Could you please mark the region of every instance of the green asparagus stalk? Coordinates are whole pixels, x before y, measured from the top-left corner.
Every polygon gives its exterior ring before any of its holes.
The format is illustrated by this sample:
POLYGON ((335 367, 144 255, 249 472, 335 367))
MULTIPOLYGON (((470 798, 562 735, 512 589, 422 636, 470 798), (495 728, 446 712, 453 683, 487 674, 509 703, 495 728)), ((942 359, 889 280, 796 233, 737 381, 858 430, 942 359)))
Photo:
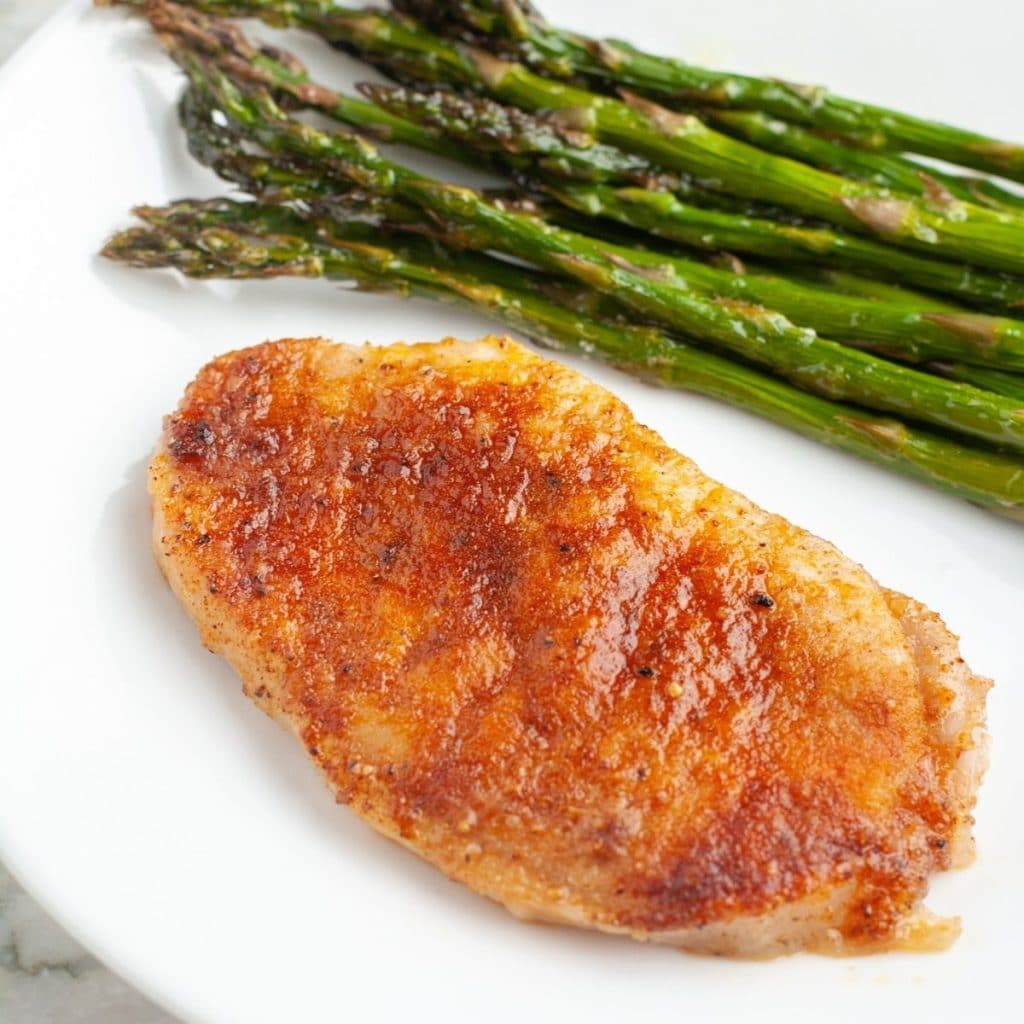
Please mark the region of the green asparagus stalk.
MULTIPOLYGON (((811 327, 830 337, 914 361, 956 360, 1024 370, 1024 323, 968 313, 919 311, 907 303, 865 303, 841 294, 823 294, 820 288, 760 275, 732 275, 691 261, 675 260, 671 263, 676 276, 695 289, 717 296, 729 296, 780 311, 794 321, 811 327)), ((301 64, 277 49, 268 55, 274 66, 269 84, 252 60, 267 52, 251 44, 239 30, 173 5, 157 5, 149 14, 166 44, 186 66, 195 51, 216 57, 217 66, 239 74, 239 80, 251 85, 272 85, 284 79, 301 86, 304 95, 315 95, 317 106, 329 113, 343 106, 342 97, 311 82, 301 64)), ((480 109, 471 105, 451 106, 430 99, 418 103, 407 93, 389 99, 401 106, 403 115, 412 103, 419 117, 426 115, 447 126, 459 118, 481 121, 480 109)), ((515 142, 523 127, 502 117, 500 108, 491 103, 483 114, 485 128, 489 123, 511 146, 535 144, 515 142)), ((424 132, 422 126, 388 114, 408 139, 424 132)), ((637 252, 617 250, 616 255, 624 261, 644 262, 637 252)))
MULTIPOLYGON (((372 216, 392 229, 428 233, 459 245, 460 239, 445 238, 437 223, 426 224, 414 208, 383 197, 353 192, 346 182, 324 175, 320 169, 307 162, 279 157, 255 156, 244 151, 226 128, 215 124, 209 109, 203 109, 201 98, 191 89, 185 91, 179 108, 190 149, 199 161, 252 195, 268 201, 302 201, 322 207, 343 205, 347 217, 356 212, 363 216, 372 216)), ((811 309, 817 308, 817 295, 824 289, 840 295, 913 305, 914 316, 928 311, 959 315, 964 309, 906 289, 840 272, 809 269, 797 281, 816 291, 806 296, 811 309)), ((575 230, 580 227, 582 218, 566 217, 564 209, 502 194, 488 196, 506 208, 516 208, 575 230)), ((626 252, 623 247, 637 245, 632 237, 618 238, 601 235, 616 246, 614 252, 626 259, 647 259, 653 268, 669 264, 684 275, 686 264, 665 253, 641 256, 634 251, 626 252)), ((847 305, 847 322, 854 323, 860 309, 854 305, 847 305)), ((736 267, 737 261, 730 259, 722 262, 733 274, 746 272, 736 267)), ((592 222, 581 224, 593 232, 592 222)), ((973 345, 962 341, 954 346, 959 352, 961 344, 973 345)))
POLYGON ((269 157, 245 150, 244 139, 227 123, 219 123, 205 95, 190 87, 184 90, 178 104, 179 120, 184 130, 189 151, 197 161, 215 171, 220 177, 266 202, 317 201, 328 199, 341 188, 348 188, 310 162, 284 156, 269 157))
POLYGON ((634 266, 663 277, 668 283, 704 295, 757 304, 834 340, 911 362, 947 359, 1024 372, 1024 321, 980 315, 893 288, 877 287, 847 275, 837 279, 843 287, 822 288, 820 283, 767 273, 761 268, 750 272, 740 261, 723 261, 720 268, 662 252, 643 250, 606 239, 603 251, 621 266, 634 266), (862 301, 864 291, 872 290, 870 302, 862 301))
POLYGON ((667 172, 644 157, 595 141, 591 135, 556 115, 535 114, 476 95, 464 95, 445 90, 421 91, 397 84, 360 83, 358 90, 381 109, 462 145, 467 151, 495 155, 504 168, 528 179, 551 178, 624 185, 669 191, 692 202, 722 210, 772 212, 764 204, 742 201, 700 186, 690 176, 667 172))
MULTIPOLYGON (((785 269, 785 276, 804 283, 849 296, 855 296, 873 301, 911 303, 918 312, 937 311, 952 313, 963 313, 966 306, 931 294, 887 282, 826 267, 806 266, 790 266, 785 269)), ((741 264, 759 272, 771 273, 773 269, 766 265, 742 261, 741 264)))
MULTIPOLYGON (((298 203, 308 208, 335 214, 349 222, 356 221, 373 225, 375 230, 400 231, 425 236, 458 248, 487 248, 489 238, 475 234, 469 229, 426 218, 418 208, 395 197, 353 187, 350 180, 310 161, 287 155, 254 154, 244 148, 244 140, 230 124, 219 119, 207 96, 193 88, 186 88, 179 103, 179 113, 190 151, 197 160, 212 169, 222 178, 265 203, 298 203)), ((497 202, 507 202, 503 195, 497 202)))
POLYGON ((863 272, 897 276, 915 286, 947 291, 980 308, 993 311, 1024 306, 1024 282, 901 252, 872 241, 822 228, 780 223, 733 209, 734 216, 720 212, 727 200, 677 176, 672 179, 645 160, 599 144, 588 145, 578 132, 487 100, 384 86, 365 86, 374 102, 387 108, 376 117, 374 105, 361 104, 312 82, 299 60, 279 49, 253 46, 239 30, 176 5, 156 4, 150 14, 158 29, 211 56, 228 72, 286 93, 291 100, 324 112, 382 138, 405 142, 436 152, 471 160, 478 152, 530 177, 552 173, 596 180, 639 179, 648 184, 656 182, 675 189, 675 197, 662 200, 642 189, 613 194, 555 189, 552 194, 577 209, 614 219, 691 246, 790 261, 832 259, 863 272), (699 209, 676 199, 680 193, 703 204, 699 209))
POLYGON ((462 96, 442 89, 427 93, 393 85, 362 83, 358 88, 371 102, 367 104, 313 82, 303 63, 283 49, 255 44, 233 24, 204 16, 195 10, 171 3, 154 3, 147 9, 154 29, 165 36, 175 36, 187 47, 213 58, 231 76, 268 87, 275 96, 324 113, 381 141, 403 143, 463 161, 491 159, 506 170, 536 178, 550 176, 596 182, 630 184, 670 190, 704 206, 746 212, 756 211, 758 204, 744 204, 695 185, 690 179, 660 170, 646 158, 595 142, 591 137, 554 118, 539 116, 477 96, 462 96))
POLYGON ((899 154, 866 150, 834 138, 823 137, 805 128, 756 111, 704 111, 701 116, 716 128, 761 148, 843 175, 909 194, 935 198, 941 203, 947 196, 998 208, 1020 211, 1024 206, 1024 195, 1009 190, 988 179, 956 175, 927 167, 899 154))
POLYGON ((458 141, 471 151, 495 154, 512 170, 564 178, 647 186, 653 184, 673 189, 695 190, 710 201, 717 197, 706 190, 699 190, 686 179, 660 171, 644 157, 596 142, 587 134, 554 118, 535 115, 479 97, 469 97, 442 90, 420 92, 400 86, 361 82, 358 90, 380 109, 390 110, 441 137, 458 141))
MULTIPOLYGON (((652 192, 649 187, 627 187, 619 191, 558 182, 542 183, 548 165, 521 163, 517 167, 531 183, 543 188, 549 195, 587 215, 604 217, 694 248, 756 256, 788 263, 819 263, 824 260, 867 273, 955 296, 964 302, 991 311, 1024 308, 1024 281, 897 250, 878 242, 823 227, 781 222, 748 211, 724 209, 718 196, 681 181, 652 192)), ((443 92, 425 93, 402 87, 376 85, 366 88, 367 95, 394 115, 430 127, 469 149, 499 145, 523 155, 542 131, 531 126, 531 116, 478 97, 465 97, 443 92), (514 133, 507 133, 501 119, 503 110, 517 121, 514 133)), ((576 176, 590 178, 593 183, 615 184, 617 175, 604 177, 597 173, 576 176)), ((587 149, 576 149, 575 161, 586 160, 587 149)), ((649 165, 650 180, 658 181, 656 168, 649 165)), ((562 152, 572 148, 562 139, 562 152)))
POLYGON ((1024 281, 1007 275, 993 274, 940 260, 928 259, 828 228, 782 223, 761 218, 726 215, 680 201, 673 194, 629 187, 620 188, 567 182, 545 184, 544 192, 586 215, 605 217, 690 247, 749 255, 783 263, 805 263, 824 262, 851 268, 860 273, 900 280, 920 288, 954 297, 988 311, 1024 309, 1024 281))
POLYGON ((909 151, 1024 182, 1024 146, 831 94, 823 88, 704 69, 676 59, 647 54, 619 40, 598 40, 549 26, 528 3, 514 0, 398 0, 393 5, 441 33, 464 31, 471 40, 502 44, 521 60, 554 76, 578 76, 612 92, 624 87, 661 98, 664 102, 758 111, 835 135, 851 137, 878 150, 909 151))
POLYGON ((636 95, 625 102, 538 76, 523 66, 434 36, 413 22, 372 9, 357 10, 305 0, 272 3, 268 0, 194 0, 192 6, 213 12, 261 15, 276 24, 295 24, 315 30, 336 46, 345 48, 403 78, 468 87, 529 110, 554 109, 599 140, 642 155, 669 169, 692 175, 705 186, 749 200, 774 203, 855 231, 876 235, 893 244, 1009 272, 1024 270, 1024 218, 953 200, 938 207, 920 199, 896 195, 872 185, 845 179, 758 149, 711 130, 694 116, 674 113, 636 95))
POLYGON ((929 369, 951 379, 961 381, 983 389, 1009 397, 1024 404, 1024 376, 963 363, 947 362, 929 364, 929 369))
POLYGON ((146 5, 146 13, 155 31, 166 39, 174 37, 180 45, 214 59, 227 74, 238 80, 265 87, 279 98, 284 97, 299 105, 318 110, 361 131, 378 141, 405 144, 459 161, 474 161, 473 153, 447 137, 390 114, 376 104, 331 90, 312 81, 305 66, 293 55, 281 48, 255 44, 236 26, 224 20, 211 18, 178 3, 153 2, 146 5))
POLYGON ((319 229, 294 212, 277 206, 235 213, 236 204, 221 200, 214 204, 187 204, 160 211, 142 210, 154 226, 121 232, 104 248, 105 257, 137 267, 173 267, 192 277, 260 278, 279 275, 354 280, 369 288, 417 294, 479 309, 531 337, 561 350, 597 358, 654 383, 713 397, 773 421, 813 439, 876 462, 1004 514, 1020 517, 1024 512, 1024 464, 1015 458, 967 446, 855 407, 823 399, 665 335, 655 328, 605 322, 581 310, 588 296, 548 298, 549 282, 542 276, 480 256, 450 253, 424 243, 406 242, 400 247, 367 244, 368 234, 338 223, 319 229))
MULTIPOLYGON (((781 312, 794 321, 812 327, 830 337, 913 361, 958 360, 1024 370, 1024 323, 1002 320, 953 310, 918 308, 910 296, 888 296, 885 301, 866 303, 839 291, 830 294, 815 286, 761 274, 730 273, 690 261, 608 245, 608 252, 627 262, 655 268, 670 266, 674 274, 696 290, 760 304, 781 312)), ((214 119, 190 110, 197 100, 190 92, 182 103, 183 119, 195 152, 224 176, 258 194, 267 195, 267 185, 253 183, 257 173, 266 177, 275 165, 236 152, 230 159, 223 146, 212 160, 197 152, 196 138, 205 127, 207 147, 214 119), (238 165, 247 161, 247 171, 238 165)), ((307 167, 295 171, 278 169, 268 184, 279 192, 285 186, 281 176, 291 174, 287 198, 317 199, 344 190, 344 184, 335 180, 325 182, 307 167)))
MULTIPOLYGON (((553 183, 545 188, 551 196, 588 215, 610 218, 693 248, 757 256, 786 262, 819 263, 823 259, 919 287, 949 294, 991 312, 1024 306, 1024 281, 895 250, 887 246, 829 228, 769 220, 750 211, 726 210, 718 197, 687 183, 669 184, 653 192, 650 186, 616 191, 553 183), (664 199, 655 194, 659 191, 669 194, 664 199)), ((398 86, 366 86, 367 95, 395 116, 426 126, 470 147, 500 145, 524 154, 537 133, 530 123, 532 117, 482 98, 441 92, 425 93, 398 86), (502 111, 514 116, 517 130, 511 135, 504 129, 502 111)), ((546 165, 518 165, 528 181, 538 185, 545 176, 546 165)), ((589 175, 592 182, 614 183, 615 176, 589 175)), ((656 169, 650 166, 648 181, 658 181, 656 169)), ((564 138, 561 143, 563 153, 570 147, 564 138)), ((588 150, 576 150, 585 158, 588 150)))
POLYGON ((684 176, 661 171, 646 158, 595 142, 590 136, 557 119, 532 114, 479 97, 463 97, 447 91, 421 93, 401 87, 364 83, 358 87, 371 102, 352 98, 314 82, 300 60, 283 49, 255 44, 237 26, 176 3, 152 2, 146 10, 154 30, 165 39, 176 38, 178 49, 203 54, 234 79, 265 86, 282 105, 314 109, 380 141, 402 143, 465 162, 493 163, 507 171, 584 180, 667 188, 718 206, 751 206, 699 187, 684 176))
POLYGON ((432 218, 470 232, 473 246, 485 246, 571 277, 615 297, 635 313, 765 365, 800 386, 833 397, 847 398, 878 409, 905 414, 1006 448, 1024 449, 1024 413, 1011 401, 965 385, 950 383, 842 346, 793 325, 783 315, 729 299, 715 300, 692 290, 680 279, 667 280, 657 269, 627 264, 598 240, 556 228, 531 217, 504 210, 469 189, 432 180, 382 158, 367 141, 344 133, 325 133, 285 115, 266 92, 233 83, 218 70, 194 59, 189 70, 195 89, 208 92, 222 115, 272 152, 283 152, 318 161, 357 186, 419 206, 432 218))
POLYGON ((1024 371, 1024 322, 961 311, 921 310, 911 299, 880 298, 867 302, 857 296, 828 291, 790 279, 759 273, 731 273, 691 261, 672 260, 674 272, 696 288, 715 295, 748 301, 783 313, 790 321, 811 327, 824 336, 912 363, 947 358, 984 366, 1024 371))
MULTIPOLYGON (((427 234, 459 246, 462 240, 445 236, 438 223, 426 223, 416 209, 398 201, 352 190, 346 182, 327 176, 313 164, 293 159, 253 155, 240 148, 239 142, 213 123, 193 90, 187 89, 178 105, 190 150, 199 161, 214 170, 220 177, 265 202, 302 202, 322 209, 342 207, 346 215, 372 218, 384 228, 427 234)), ((795 279, 820 290, 825 289, 841 295, 888 301, 913 302, 919 312, 931 310, 959 314, 964 309, 897 286, 834 271, 810 269, 795 279)), ((488 193, 488 198, 508 209, 518 209, 574 230, 584 225, 592 231, 594 224, 583 224, 583 218, 567 216, 564 208, 540 204, 522 197, 488 193)), ((620 247, 635 246, 635 238, 602 234, 602 238, 620 247)), ((651 256, 651 265, 658 266, 675 257, 664 253, 651 256)), ((722 262, 738 274, 734 258, 722 262)))

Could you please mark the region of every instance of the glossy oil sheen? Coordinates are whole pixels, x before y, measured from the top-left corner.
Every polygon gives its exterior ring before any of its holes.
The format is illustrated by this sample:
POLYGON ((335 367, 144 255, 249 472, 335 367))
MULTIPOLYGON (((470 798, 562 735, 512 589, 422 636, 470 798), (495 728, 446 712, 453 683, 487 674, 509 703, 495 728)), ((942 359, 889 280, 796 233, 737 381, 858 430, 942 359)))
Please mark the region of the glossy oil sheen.
POLYGON ((519 910, 656 935, 766 911, 850 883, 856 891, 838 928, 849 947, 893 941, 902 918, 923 894, 929 873, 947 866, 957 814, 948 777, 957 755, 932 739, 923 687, 898 621, 874 581, 828 546, 711 481, 636 422, 622 404, 576 375, 508 343, 355 349, 301 339, 243 350, 204 367, 166 428, 166 450, 154 460, 152 490, 163 527, 157 545, 199 620, 208 647, 231 652, 251 696, 291 722, 339 797, 451 873, 519 910))

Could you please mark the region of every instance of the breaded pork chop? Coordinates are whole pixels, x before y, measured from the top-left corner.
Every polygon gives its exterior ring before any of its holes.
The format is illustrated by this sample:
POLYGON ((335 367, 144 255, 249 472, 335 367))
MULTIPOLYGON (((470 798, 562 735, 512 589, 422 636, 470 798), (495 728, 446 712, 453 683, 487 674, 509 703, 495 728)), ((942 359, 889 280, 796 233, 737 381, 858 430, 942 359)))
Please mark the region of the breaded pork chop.
POLYGON ((741 955, 942 946, 955 935, 956 923, 931 917, 920 904, 931 875, 970 858, 970 813, 984 763, 982 720, 987 683, 971 674, 937 615, 880 585, 836 549, 715 482, 635 420, 622 402, 581 375, 508 341, 354 348, 316 340, 285 340, 229 354, 205 366, 172 416, 150 470, 157 558, 209 647, 231 661, 251 698, 293 729, 341 802, 457 879, 521 915, 602 929, 703 951, 741 955))

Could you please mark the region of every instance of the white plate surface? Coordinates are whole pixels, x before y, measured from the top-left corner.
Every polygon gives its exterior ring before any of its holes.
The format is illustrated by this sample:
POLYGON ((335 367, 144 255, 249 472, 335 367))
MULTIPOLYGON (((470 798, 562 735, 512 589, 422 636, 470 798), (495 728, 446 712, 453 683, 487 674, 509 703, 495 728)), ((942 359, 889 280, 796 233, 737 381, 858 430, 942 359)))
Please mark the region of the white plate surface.
MULTIPOLYGON (((834 960, 801 956, 765 964, 710 960, 564 929, 525 926, 384 840, 332 800, 295 742, 245 700, 231 671, 204 650, 152 564, 143 467, 162 420, 197 369, 216 353, 274 336, 320 334, 354 342, 479 335, 487 322, 427 304, 356 295, 313 282, 205 286, 105 265, 93 255, 111 228, 127 223, 130 204, 219 191, 213 178, 191 165, 173 121, 178 78, 135 19, 80 1, 39 34, 0 75, 3 371, 1 536, 5 545, 4 669, 0 673, 0 856, 59 919, 112 966, 188 1021, 223 1022, 403 1019, 624 1021, 714 1014, 714 1019, 839 1020, 967 1012, 985 1021, 1011 1016, 1024 907, 1022 811, 1024 686, 1019 645, 1024 598, 1024 529, 710 401, 648 389, 597 365, 580 364, 708 472, 836 543, 886 584, 916 595, 943 613, 976 669, 998 680, 989 705, 995 753, 978 812, 977 865, 935 883, 930 903, 939 911, 963 914, 964 935, 949 954, 834 960)), ((714 4, 637 0, 622 5, 543 0, 553 20, 708 61, 811 81, 1024 139, 1018 70, 1024 8, 1007 0, 975 0, 969 11, 932 0, 867 0, 838 6, 814 0, 719 0, 714 4)), ((298 47, 324 76, 342 86, 368 74, 311 42, 298 47)))

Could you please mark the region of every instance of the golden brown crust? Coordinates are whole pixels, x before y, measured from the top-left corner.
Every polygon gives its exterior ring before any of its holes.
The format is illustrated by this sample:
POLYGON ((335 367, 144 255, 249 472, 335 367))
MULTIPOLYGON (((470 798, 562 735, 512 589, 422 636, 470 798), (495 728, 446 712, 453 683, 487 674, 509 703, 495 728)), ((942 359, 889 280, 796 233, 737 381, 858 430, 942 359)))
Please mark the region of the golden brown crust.
POLYGON ((355 349, 302 340, 268 344, 220 358, 203 369, 168 426, 151 471, 158 558, 212 648, 228 655, 254 699, 293 727, 341 800, 453 876, 522 913, 723 952, 762 953, 801 947, 851 949, 934 941, 947 925, 930 925, 919 907, 930 874, 950 866, 953 843, 968 832, 974 784, 963 785, 962 757, 977 741, 984 692, 970 700, 970 722, 950 741, 939 690, 944 668, 925 654, 949 634, 930 624, 931 647, 910 641, 901 620, 925 621, 832 548, 710 480, 633 419, 622 403, 573 372, 506 341, 355 349))

